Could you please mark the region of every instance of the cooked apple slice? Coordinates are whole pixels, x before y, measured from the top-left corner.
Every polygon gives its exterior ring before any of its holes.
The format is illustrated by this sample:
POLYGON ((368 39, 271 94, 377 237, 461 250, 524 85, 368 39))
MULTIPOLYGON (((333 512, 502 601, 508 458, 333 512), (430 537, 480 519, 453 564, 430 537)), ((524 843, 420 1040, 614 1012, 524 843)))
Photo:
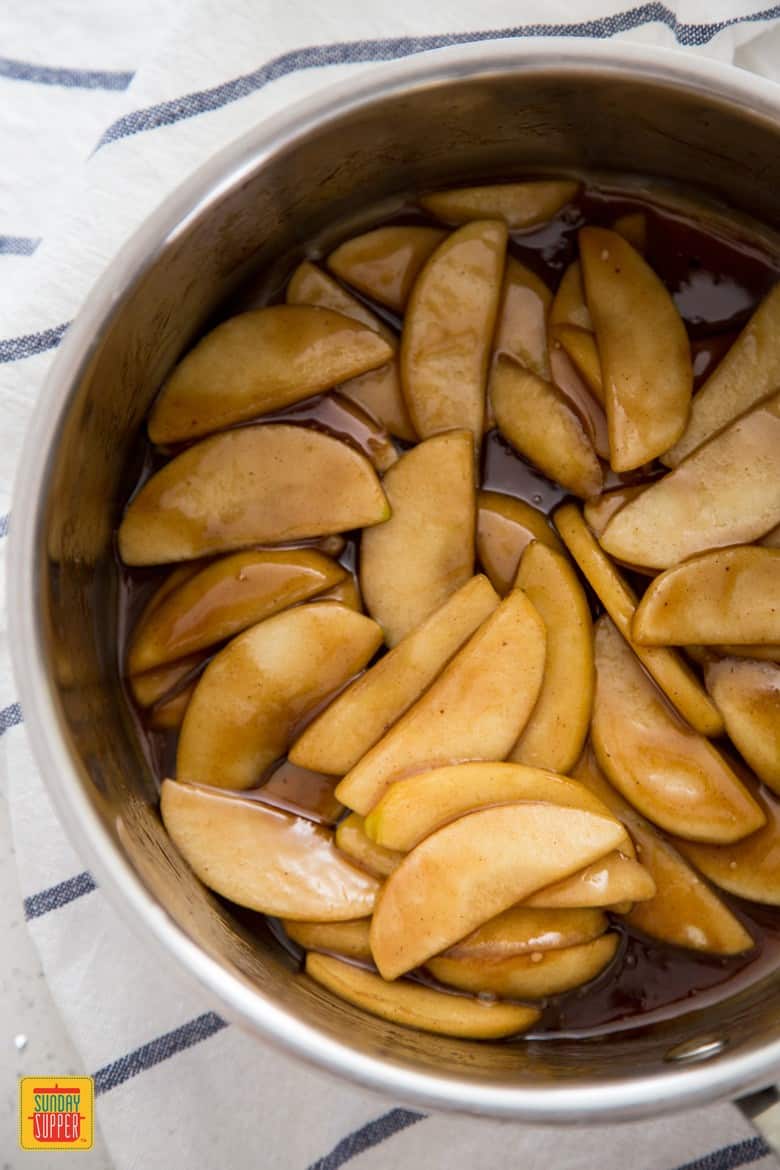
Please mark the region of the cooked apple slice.
POLYGON ((595 539, 575 505, 564 505, 555 512, 554 521, 567 547, 613 621, 636 655, 683 717, 700 733, 709 736, 722 734, 724 725, 720 713, 688 665, 678 652, 666 648, 644 647, 631 641, 631 627, 637 603, 636 595, 595 539))
POLYGON ((552 293, 536 274, 509 255, 506 260, 501 301, 493 347, 494 351, 507 353, 540 377, 550 380, 550 373, 547 340, 547 316, 552 300, 552 293))
POLYGON ((632 623, 632 633, 635 640, 644 645, 672 645, 735 643, 775 643, 780 641, 780 550, 751 546, 746 546, 703 553, 660 574, 649 586, 638 607, 632 623))
POLYGON ((502 759, 515 743, 530 714, 541 687, 545 653, 545 633, 543 621, 522 591, 513 591, 460 650, 421 697, 339 783, 336 793, 339 801, 363 815, 369 813, 391 783, 404 775, 456 761, 502 759))
POLYGON ((271 915, 293 919, 337 921, 370 915, 380 883, 339 854, 329 829, 246 798, 231 796, 195 785, 164 780, 161 791, 161 815, 173 843, 202 882, 217 893, 242 906, 271 915))
POLYGON ((538 891, 525 901, 526 906, 540 909, 593 908, 607 908, 614 911, 623 906, 627 908, 634 904, 652 898, 656 891, 655 883, 651 875, 634 856, 627 855, 625 841, 619 849, 611 852, 572 875, 538 891))
POLYGON ((333 311, 359 322, 381 336, 394 350, 397 346, 397 337, 389 327, 361 301, 348 292, 328 274, 309 261, 303 261, 296 269, 290 278, 286 291, 286 301, 288 305, 309 305, 333 311))
POLYGON ((505 224, 483 219, 452 232, 434 252, 418 276, 407 309, 401 343, 400 368, 403 392, 415 430, 422 438, 455 428, 469 429, 478 450, 483 430, 487 374, 502 284, 507 234, 505 224))
POLYGON ((208 653, 198 652, 181 659, 129 677, 127 681, 136 702, 143 707, 151 707, 183 687, 187 678, 196 674, 198 670, 207 659, 208 653))
POLYGON ((164 444, 186 441, 298 402, 390 360, 393 348, 372 329, 331 310, 302 306, 275 305, 240 314, 215 327, 182 359, 166 381, 150 412, 148 428, 153 443, 164 444))
POLYGON ((597 909, 537 910, 520 905, 505 911, 444 952, 445 958, 477 960, 495 960, 549 950, 558 950, 588 942, 604 934, 608 926, 608 921, 604 913, 597 909))
POLYGON ((319 951, 330 952, 350 958, 371 962, 371 953, 369 939, 369 917, 355 920, 340 922, 308 922, 289 920, 284 920, 282 924, 289 938, 307 951, 319 951))
POLYGON ((603 480, 601 466, 582 422, 556 386, 539 378, 506 356, 499 356, 490 380, 490 396, 500 431, 511 445, 545 474, 576 494, 586 498, 600 492, 603 480))
POLYGON ((312 602, 336 602, 359 613, 363 612, 362 600, 357 580, 352 572, 348 572, 344 579, 327 591, 313 598, 312 602))
POLYGON ((614 515, 627 503, 638 496, 645 488, 647 484, 641 483, 617 487, 587 501, 584 507, 584 516, 588 526, 594 535, 599 538, 614 515))
POLYGON ((337 825, 335 838, 337 847, 363 869, 380 877, 387 876, 395 870, 403 859, 402 853, 386 849, 378 845, 367 836, 364 830, 362 817, 355 813, 351 813, 337 825))
POLYGON ((663 457, 663 462, 674 468, 692 452, 776 389, 780 378, 780 284, 776 284, 766 296, 736 340, 696 395, 693 403, 689 422, 681 438, 663 457))
POLYGON ((383 366, 368 372, 339 385, 339 394, 353 402, 385 428, 391 434, 407 442, 416 442, 417 437, 402 394, 397 358, 383 366))
POLYGON ((336 824, 345 811, 334 795, 335 784, 333 777, 295 766, 285 758, 271 773, 260 789, 254 790, 253 794, 266 803, 303 816, 330 827, 336 824))
POLYGON ((442 983, 473 994, 495 995, 515 999, 540 999, 561 994, 596 978, 614 958, 619 940, 618 933, 611 932, 591 941, 559 950, 536 951, 528 955, 517 955, 499 959, 436 957, 427 963, 428 971, 442 983))
POLYGON ((485 577, 480 575, 471 579, 370 669, 351 684, 306 729, 290 750, 289 757, 295 763, 334 775, 344 776, 423 693, 453 656, 497 606, 499 599, 485 577))
POLYGON ((594 334, 573 325, 561 325, 554 327, 552 333, 553 339, 561 344, 594 397, 603 405, 605 398, 600 358, 594 334))
POLYGON ((608 460, 610 451, 608 430, 606 416, 602 406, 588 388, 568 355, 559 341, 551 336, 549 352, 551 379, 582 420, 595 451, 603 459, 608 460))
POLYGON ((346 571, 337 563, 316 552, 307 550, 243 552, 222 558, 202 569, 158 603, 135 627, 127 659, 128 670, 135 674, 181 658, 225 640, 281 610, 324 591, 346 577, 346 571))
POLYGON ((778 523, 780 512, 780 391, 721 431, 687 457, 676 469, 653 483, 615 514, 600 539, 608 553, 626 562, 661 570, 709 549, 755 541, 778 523))
POLYGON ((256 786, 269 766, 285 754, 295 729, 307 713, 345 683, 365 665, 381 643, 381 631, 372 620, 338 604, 310 604, 283 611, 239 635, 213 659, 199 681, 184 720, 177 753, 177 777, 235 790, 256 786))
POLYGON ((441 221, 452 224, 462 224, 473 220, 502 219, 512 231, 533 227, 552 218, 577 195, 579 182, 564 180, 545 180, 469 187, 436 192, 422 197, 419 201, 423 208, 441 221))
POLYGON ((391 439, 389 432, 357 403, 337 391, 299 404, 281 413, 269 417, 268 422, 293 423, 323 431, 357 448, 379 472, 384 472, 398 460, 398 452, 391 439))
POLYGON ((579 261, 573 261, 564 273, 554 298, 550 313, 550 329, 560 325, 570 325, 592 332, 594 328, 592 318, 587 304, 582 276, 582 269, 579 261))
POLYGON ((436 1034, 469 1039, 500 1039, 526 1031, 538 1020, 540 1012, 525 1005, 494 1002, 488 1003, 476 998, 453 995, 409 982, 389 983, 374 973, 330 956, 309 953, 306 960, 306 972, 312 979, 343 999, 378 1017, 403 1026, 436 1034))
MULTIPOLYGON (((386 848, 407 852, 431 833, 457 818, 478 808, 520 801, 545 802, 563 807, 579 808, 603 817, 610 817, 609 810, 582 786, 569 779, 541 769, 503 762, 478 762, 451 765, 418 772, 392 784, 366 818, 365 829, 368 836, 386 848)), ((629 838, 625 834, 621 847, 633 852, 629 838)))
POLYGON ((152 476, 127 506, 119 531, 119 550, 124 563, 136 565, 164 563, 227 551, 253 544, 288 542, 379 523, 389 517, 390 509, 376 475, 368 460, 349 445, 323 433, 300 426, 271 424, 242 428, 206 439, 180 454, 152 476))
POLYGON ((602 228, 586 227, 579 232, 580 255, 589 309, 594 323, 602 370, 613 470, 624 471, 641 466, 668 449, 681 436, 689 417, 693 381, 689 344, 685 328, 671 296, 641 255, 619 234, 602 228))
POLYGON ((373 230, 349 240, 342 244, 328 256, 327 265, 339 278, 373 299, 399 313, 403 312, 418 274, 432 253, 448 234, 442 229, 418 226, 390 226, 373 230))
POLYGON ((384 487, 393 512, 388 522, 363 533, 361 541, 360 583, 367 609, 383 628, 388 645, 393 646, 414 629, 473 575, 474 561, 475 495, 472 438, 468 431, 454 431, 434 437, 407 452, 385 476, 384 487))
POLYGON ((536 540, 527 548, 522 557, 515 585, 525 592, 541 616, 546 628, 546 655, 542 687, 532 713, 509 758, 516 762, 566 773, 579 757, 588 731, 592 707, 594 682, 593 629, 589 606, 581 585, 568 559, 536 540))
POLYGON ((614 625, 605 616, 598 621, 595 634, 596 688, 592 726, 593 743, 600 766, 625 798, 659 827, 693 840, 717 843, 736 842, 761 827, 765 820, 763 812, 717 750, 706 739, 687 726, 666 701, 614 625))
POLYGON ((708 689, 723 715, 727 731, 735 747, 758 776, 776 792, 780 793, 780 667, 777 663, 728 658, 705 665, 705 677, 708 689))
POLYGON ((196 683, 193 681, 172 697, 155 705, 148 715, 148 726, 153 730, 175 730, 180 727, 195 688, 196 683))
POLYGON ((385 979, 394 979, 431 958, 538 889, 571 873, 613 849, 625 834, 616 822, 582 810, 528 802, 483 809, 464 816, 433 833, 415 848, 387 880, 375 908, 370 931, 371 950, 378 969, 385 979))
POLYGON ((645 252, 647 240, 647 219, 644 213, 638 212, 625 214, 615 219, 612 229, 630 243, 635 250, 641 254, 645 252))
MULTIPOLYGON (((696 648, 700 651, 702 655, 707 656, 710 649, 717 655, 728 657, 743 658, 774 662, 780 662, 780 644, 774 643, 766 643, 762 644, 720 644, 710 648, 700 647, 696 648)), ((686 647, 688 651, 694 648, 686 647)))
POLYGON ((524 501, 512 496, 497 492, 480 490, 477 497, 477 529, 476 540, 478 557, 495 589, 503 596, 513 585, 522 554, 531 541, 538 541, 555 550, 561 550, 562 546, 544 514, 524 501))
POLYGON ((779 524, 763 537, 759 542, 762 546, 772 548, 780 548, 780 524, 779 524))

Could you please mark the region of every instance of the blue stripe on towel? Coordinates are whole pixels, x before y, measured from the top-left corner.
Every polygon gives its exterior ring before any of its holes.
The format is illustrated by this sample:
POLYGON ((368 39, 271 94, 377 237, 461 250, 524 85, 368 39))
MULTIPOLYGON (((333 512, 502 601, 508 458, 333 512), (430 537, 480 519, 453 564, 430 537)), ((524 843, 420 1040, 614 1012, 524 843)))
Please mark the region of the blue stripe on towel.
POLYGON ((36 237, 30 237, 10 236, 0 235, 0 254, 8 255, 27 256, 32 255, 40 244, 40 239, 36 237))
POLYGON ((369 1149, 380 1144, 404 1129, 424 1119, 427 1115, 401 1108, 395 1108, 373 1120, 346 1136, 326 1155, 311 1165, 308 1170, 337 1170, 350 1160, 369 1149))
POLYGON ((12 362, 38 354, 57 347, 71 322, 66 322, 42 331, 10 339, 0 340, 0 364, 12 362))
POLYGON ((227 1022, 213 1012, 209 1011, 125 1055, 96 1071, 94 1077, 96 1096, 113 1089, 150 1068, 210 1037, 227 1027, 227 1022))
POLYGON ((721 1148, 695 1160, 678 1167, 677 1170, 736 1170, 740 1167, 751 1164, 767 1156, 772 1153, 762 1137, 757 1136, 721 1148))
MULTIPOLYGON (((19 702, 15 702, 0 710, 0 737, 11 728, 23 722, 23 718, 19 702)), ((1 524, 6 517, 0 518, 1 524)))
POLYGON ((132 80, 133 72, 92 70, 44 66, 8 58, 0 57, 0 76, 12 80, 70 88, 118 91, 125 91, 132 80))
POLYGON ((59 909, 80 897, 94 891, 97 887, 93 878, 86 870, 79 874, 33 895, 27 897, 24 901, 25 918, 29 920, 42 916, 53 910, 59 909))

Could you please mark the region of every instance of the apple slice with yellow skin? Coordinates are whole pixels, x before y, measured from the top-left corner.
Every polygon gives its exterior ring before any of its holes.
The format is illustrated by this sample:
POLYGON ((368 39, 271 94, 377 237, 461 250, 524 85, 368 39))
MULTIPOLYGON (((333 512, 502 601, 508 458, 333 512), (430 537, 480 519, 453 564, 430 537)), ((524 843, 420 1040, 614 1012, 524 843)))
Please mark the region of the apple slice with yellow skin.
POLYGON ((690 348, 685 328, 670 294, 639 253, 617 232, 588 226, 579 232, 580 255, 587 298, 594 325, 601 363, 613 470, 626 471, 643 465, 669 449, 681 435, 688 421, 693 383, 690 348))
POLYGON ((471 579, 334 700, 306 729, 290 750, 289 757, 295 763, 334 775, 344 776, 420 696, 464 643, 498 606, 499 599, 486 578, 480 575, 471 579))
POLYGON ((476 998, 454 995, 410 982, 389 983, 372 972, 327 955, 308 953, 306 961, 306 975, 346 1001, 389 1022, 435 1034, 467 1039, 501 1039, 527 1031, 540 1018, 537 1009, 523 1005, 495 1002, 487 1003, 476 998))
MULTIPOLYGON (((606 807, 582 786, 567 778, 541 769, 503 762, 477 762, 451 765, 418 772, 392 784, 365 819, 365 831, 369 837, 386 848, 407 852, 444 825, 478 808, 521 801, 540 802, 581 809, 603 817, 611 815, 606 807)), ((625 833, 621 848, 633 852, 629 837, 625 833)))
POLYGON ((704 443, 775 390, 780 380, 780 284, 776 284, 763 300, 747 324, 696 395, 693 403, 689 422, 681 438, 663 457, 663 462, 674 468, 704 443))
POLYGON ((647 484, 635 484, 631 485, 623 485, 605 492, 587 501, 584 507, 584 516, 588 526, 594 535, 599 538, 614 515, 627 503, 638 496, 645 488, 647 484))
POLYGON ((142 707, 151 707, 164 699, 181 686, 188 677, 195 674, 208 657, 207 652, 196 652, 182 659, 155 667, 141 673, 129 676, 127 681, 136 702, 142 707))
POLYGON ((369 939, 370 918, 363 918, 344 922, 308 922, 289 920, 284 920, 282 924, 289 938, 307 951, 328 952, 365 962, 371 962, 371 953, 369 939))
POLYGON ((558 950, 538 950, 528 955, 519 955, 496 959, 439 956, 427 962, 427 970, 440 982, 475 995, 484 994, 514 999, 540 999, 562 994, 591 981, 602 973, 615 956, 619 941, 618 933, 611 932, 588 942, 558 950))
POLYGON ((734 745, 759 778, 776 792, 780 794, 780 667, 777 663, 727 658, 720 661, 709 662, 705 667, 705 677, 708 689, 723 715, 727 731, 734 745))
POLYGON ((393 512, 388 522, 364 532, 361 539, 360 584, 367 609, 382 627, 389 647, 395 645, 423 621, 474 574, 475 487, 472 436, 468 431, 454 431, 433 437, 408 451, 386 474, 383 485, 393 512))
POLYGON ((361 301, 348 292, 331 276, 309 261, 302 261, 295 270, 288 283, 285 296, 287 305, 307 305, 334 311, 363 324, 383 338, 392 349, 397 348, 397 337, 389 327, 361 301))
POLYGON ((419 198, 420 205, 437 219, 450 224, 462 224, 474 220, 501 219, 514 231, 532 227, 552 219, 565 206, 575 198, 580 186, 578 182, 567 180, 547 180, 468 187, 436 192, 419 198))
POLYGON ((672 945, 712 954, 729 955, 742 953, 753 947, 753 939, 738 919, 706 882, 702 880, 677 849, 626 801, 610 783, 599 768, 592 751, 587 749, 572 774, 617 815, 630 832, 643 865, 656 884, 655 894, 647 900, 636 902, 626 915, 626 921, 651 937, 672 945))
POLYGON ((594 908, 605 908, 616 910, 652 898, 656 891, 656 885, 651 875, 633 855, 633 844, 629 856, 624 842, 618 850, 612 851, 571 876, 538 891, 525 901, 525 906, 543 909, 594 908))
POLYGON ((594 334, 573 325, 564 324, 553 327, 552 337, 563 347, 590 391, 602 406, 605 401, 605 397, 600 358, 594 334))
POLYGON ((168 594, 135 626, 127 660, 128 671, 135 674, 189 655, 232 637, 242 630, 289 606, 322 592, 346 578, 346 571, 336 562, 310 550, 248 551, 230 555, 211 563, 168 594))
POLYGON ((348 572, 343 580, 325 592, 313 598, 312 602, 335 602, 359 613, 363 612, 362 600, 357 580, 352 572, 348 572))
POLYGON ((494 491, 480 490, 477 495, 477 525, 476 544, 479 561, 499 594, 504 595, 512 588, 522 554, 532 541, 538 541, 555 550, 562 550, 562 546, 544 514, 521 499, 494 491))
POLYGON ((494 220, 484 220, 465 225, 447 237, 431 256, 417 278, 407 308, 401 342, 400 367, 403 394, 415 429, 422 439, 457 427, 469 430, 478 451, 483 431, 487 375, 502 284, 507 238, 506 225, 494 220))
POLYGON ((367 663, 381 643, 381 631, 372 620, 339 604, 310 604, 286 610, 243 632, 214 657, 198 683, 183 724, 177 752, 178 778, 235 790, 255 786, 272 763, 284 755, 298 724, 326 697, 341 687, 367 663))
POLYGON ((684 723, 657 688, 615 626, 605 616, 597 621, 595 634, 596 688, 592 726, 592 741, 600 766, 625 798, 659 827, 693 840, 719 844, 737 841, 759 829, 765 821, 764 813, 717 750, 709 742, 684 723))
POLYGON ((299 305, 277 305, 249 311, 229 319, 210 332, 182 359, 166 381, 150 412, 148 427, 151 440, 158 445, 191 440, 308 398, 390 360, 394 349, 372 329, 332 310, 299 305))
POLYGON ((398 313, 403 312, 418 274, 432 253, 446 237, 447 232, 437 228, 421 226, 392 226, 375 229, 346 241, 329 254, 326 265, 338 277, 374 300, 398 313))
POLYGON ((623 214, 615 219, 612 230, 624 238, 640 255, 645 253, 647 241, 647 219, 645 214, 641 212, 623 214))
POLYGON ((192 682, 172 697, 156 705, 148 714, 148 725, 152 730, 169 731, 176 730, 181 726, 188 706, 194 692, 196 683, 192 682))
POLYGON ((569 356, 559 341, 551 335, 549 349, 551 380, 558 388, 582 420, 594 449, 600 458, 608 461, 610 452, 607 422, 603 408, 586 385, 569 356))
POLYGON ((402 853, 386 849, 378 845, 366 835, 362 817, 355 813, 351 813, 337 825, 335 837, 337 847, 359 866, 376 876, 383 877, 387 876, 395 870, 403 859, 402 853))
POLYGON ((609 924, 605 914, 597 909, 540 910, 520 905, 513 907, 489 921, 445 952, 443 957, 455 959, 482 960, 496 960, 548 950, 558 950, 588 942, 604 934, 609 924))
POLYGON ((490 381, 490 396, 499 429, 506 440, 546 475, 574 493, 586 498, 601 492, 603 480, 601 465, 581 420, 557 387, 541 379, 506 356, 498 356, 490 381))
POLYGON ((375 472, 368 460, 346 443, 307 427, 279 424, 242 428, 206 439, 184 451, 151 477, 127 506, 118 534, 120 556, 126 564, 149 565, 189 559, 257 544, 290 542, 376 524, 390 517, 390 509, 375 472))
POLYGON ((544 282, 531 270, 509 255, 506 261, 500 306, 493 348, 496 353, 507 353, 540 377, 549 380, 550 372, 547 342, 547 317, 552 301, 552 294, 544 282))
POLYGON ((583 810, 546 804, 526 802, 483 809, 468 814, 434 832, 411 851, 385 883, 376 904, 369 934, 374 961, 383 977, 391 980, 426 962, 486 922, 539 889, 566 876, 615 848, 626 831, 614 821, 583 810))
POLYGON ((650 584, 637 609, 632 624, 633 639, 643 645, 749 643, 776 643, 780 641, 780 550, 753 546, 744 546, 700 554, 663 572, 650 584))
POLYGON ((353 378, 339 386, 339 394, 353 402, 385 428, 390 434, 410 443, 417 442, 417 435, 410 418, 402 392, 397 358, 385 365, 353 378))
POLYGON ((449 663, 424 694, 338 784, 336 795, 345 805, 366 816, 393 782, 405 775, 457 761, 502 759, 515 743, 530 714, 540 690, 544 668, 545 626, 530 601, 517 589, 506 598, 449 663))
POLYGON ((379 886, 377 879, 354 866, 337 851, 331 831, 302 818, 274 809, 252 800, 166 779, 161 788, 161 815, 167 831, 177 849, 203 883, 221 896, 249 909, 284 918, 324 921, 352 919, 371 914, 379 886))
POLYGON ((579 757, 587 734, 592 710, 594 684, 593 629, 589 606, 583 590, 567 556, 534 541, 523 554, 515 583, 529 598, 544 621, 546 632, 546 652, 543 682, 535 707, 509 758, 513 761, 566 774, 579 757))
POLYGON ((747 543, 765 535, 778 521, 780 506, 780 391, 706 441, 672 471, 653 483, 616 513, 605 529, 600 541, 607 552, 625 562, 658 569, 669 567, 700 552, 731 545, 747 543))
POLYGON ((566 546, 611 618, 636 655, 683 717, 701 734, 711 736, 722 735, 724 725, 719 711, 689 666, 678 652, 664 647, 644 647, 632 641, 631 630, 637 603, 636 595, 614 564, 604 552, 583 520, 580 510, 574 505, 564 505, 555 512, 554 522, 566 546))

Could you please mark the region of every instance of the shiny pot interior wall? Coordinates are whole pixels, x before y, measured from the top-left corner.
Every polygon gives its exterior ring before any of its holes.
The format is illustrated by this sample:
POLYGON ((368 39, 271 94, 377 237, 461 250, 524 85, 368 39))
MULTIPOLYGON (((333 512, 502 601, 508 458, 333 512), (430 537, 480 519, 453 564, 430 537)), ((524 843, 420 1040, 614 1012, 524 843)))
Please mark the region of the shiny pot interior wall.
POLYGON ((41 619, 65 728, 86 789, 118 845, 165 911, 191 939, 275 1003, 356 1050, 419 1071, 505 1087, 630 1078, 662 1070, 668 1049, 706 1031, 727 1039, 726 1052, 745 1051, 780 1035, 779 989, 757 986, 708 1011, 598 1041, 472 1044, 418 1034, 363 1015, 292 974, 292 962, 268 936, 266 945, 251 939, 190 875, 164 836, 154 805, 154 787, 121 695, 118 679, 112 534, 118 519, 133 445, 151 399, 167 371, 221 302, 245 276, 303 248, 312 239, 333 243, 333 223, 362 225, 368 209, 417 189, 462 181, 579 169, 644 174, 683 183, 777 227, 780 216, 779 136, 769 120, 706 96, 608 67, 576 69, 561 63, 428 82, 341 113, 325 125, 304 124, 298 134, 253 156, 249 145, 240 172, 201 194, 131 286, 118 298, 72 390, 50 472, 39 551, 41 619))

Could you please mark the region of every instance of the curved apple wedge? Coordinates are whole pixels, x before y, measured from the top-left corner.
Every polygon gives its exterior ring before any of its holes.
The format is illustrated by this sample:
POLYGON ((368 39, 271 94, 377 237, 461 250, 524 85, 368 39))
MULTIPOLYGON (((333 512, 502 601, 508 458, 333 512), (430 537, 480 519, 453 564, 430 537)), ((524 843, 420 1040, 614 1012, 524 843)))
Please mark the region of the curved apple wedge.
POLYGON ((663 569, 709 549, 750 542, 761 537, 780 521, 780 391, 707 441, 664 477, 650 484, 641 494, 620 509, 605 528, 600 542, 608 553, 627 563, 663 569))
POLYGON ((373 230, 348 240, 331 252, 327 259, 327 267, 341 279, 371 298, 399 313, 403 312, 418 274, 430 256, 448 234, 442 229, 420 226, 389 226, 373 230))
POLYGON ((381 642, 381 632, 373 621, 341 605, 313 603, 284 611, 242 633, 215 656, 200 679, 188 709, 178 745, 177 774, 180 779, 240 790, 257 784, 269 766, 284 755, 297 725, 312 709, 356 674, 374 654, 381 642))
POLYGON ((529 716, 541 688, 545 651, 545 633, 542 620, 524 594, 518 589, 509 595, 455 656, 426 692, 340 782, 335 794, 345 805, 364 815, 371 810, 391 783, 410 773, 461 760, 502 759, 511 749, 529 716))
POLYGON ((584 516, 588 526, 596 537, 600 538, 613 516, 626 504, 643 492, 648 485, 643 483, 623 486, 607 491, 587 501, 584 507, 584 516))
POLYGON ((359 613, 363 613, 363 606, 358 583, 353 572, 348 572, 343 580, 325 592, 313 598, 313 602, 335 602, 359 613))
POLYGON ((644 645, 715 645, 725 643, 780 643, 780 549, 746 546, 703 553, 665 571, 650 584, 637 609, 632 624, 633 639, 644 645))
POLYGON ((348 292, 331 276, 309 261, 302 261, 289 279, 285 296, 287 305, 306 305, 330 310, 357 321, 379 335, 395 350, 398 338, 387 325, 361 301, 348 292))
POLYGON ((646 215, 641 212, 628 212, 616 218, 613 224, 613 230, 625 239, 642 255, 646 250, 648 225, 646 215))
POLYGON ((705 677, 708 688, 724 717, 727 731, 734 745, 759 778, 776 792, 780 794, 780 663, 728 658, 705 665, 705 677))
POLYGON ((336 439, 347 442, 365 456, 378 472, 384 472, 398 460, 398 452, 386 428, 354 400, 342 394, 340 385, 339 390, 302 403, 268 419, 269 423, 276 420, 284 424, 291 423, 323 431, 336 439))
POLYGON ((524 591, 544 621, 546 632, 546 651, 544 675, 541 690, 531 715, 509 758, 513 761, 566 774, 579 757, 588 731, 592 709, 594 684, 593 629, 589 606, 581 585, 568 558, 536 541, 527 548, 522 557, 515 585, 524 591))
POLYGON ((373 958, 383 978, 392 979, 424 963, 533 892, 567 876, 618 846, 626 832, 616 821, 583 810, 529 802, 476 810, 441 828, 418 845, 387 880, 375 908, 370 933, 373 958))
POLYGON ((468 431, 453 431, 427 440, 406 453, 386 474, 383 485, 393 511, 390 520, 363 533, 361 540, 360 584, 367 609, 383 628, 388 646, 393 646, 412 631, 473 575, 474 563, 475 492, 472 438, 468 431))
POLYGON ((394 349, 372 329, 332 310, 296 305, 276 305, 238 314, 214 328, 180 361, 164 385, 149 414, 149 436, 155 444, 168 444, 190 440, 298 402, 389 361, 394 349))
POLYGON ((551 219, 577 195, 580 183, 569 180, 546 180, 468 187, 436 192, 419 198, 420 205, 432 215, 446 223, 461 224, 480 219, 503 219, 509 228, 514 231, 532 227, 551 219))
POLYGON ((600 492, 603 481, 602 469, 590 439, 579 416, 556 386, 539 378, 506 356, 498 356, 490 381, 490 397, 500 432, 511 445, 546 475, 577 495, 587 498, 600 492))
POLYGON ((553 327, 552 334, 553 341, 560 343, 589 389, 599 403, 603 404, 605 400, 604 386, 599 352, 594 334, 577 326, 564 324, 553 327))
POLYGON ((531 270, 509 255, 505 266, 500 306, 493 345, 494 353, 507 353, 540 377, 549 380, 550 372, 547 339, 547 317, 552 300, 552 294, 545 283, 531 270))
POLYGON ((668 291, 637 250, 615 231, 588 226, 579 232, 580 255, 589 309, 594 323, 601 365, 610 441, 610 462, 616 472, 638 468, 669 449, 680 437, 688 421, 693 384, 689 342, 682 320, 668 291))
POLYGON ((342 383, 338 389, 339 395, 349 399, 380 424, 391 434, 409 443, 417 442, 417 434, 411 421, 401 389, 400 376, 397 358, 385 365, 342 383))
POLYGON ((403 859, 403 854, 378 845, 366 835, 362 817, 354 812, 338 823, 335 834, 336 846, 360 867, 379 877, 387 876, 395 870, 403 859))
POLYGON ((560 391, 566 401, 582 421, 595 451, 601 459, 608 461, 610 452, 607 419, 602 405, 590 390, 563 346, 551 332, 549 351, 551 380, 560 391))
POLYGON ((315 551, 305 550, 242 552, 224 557, 202 569, 164 597, 135 627, 127 658, 128 671, 136 673, 170 662, 219 643, 281 610, 324 591, 343 580, 347 572, 336 562, 315 551))
POLYGON ((572 875, 537 892, 525 901, 525 906, 542 909, 603 908, 613 909, 648 900, 656 893, 656 886, 652 876, 634 856, 634 845, 630 844, 630 853, 625 841, 619 849, 611 852, 572 875))
POLYGON ((442 983, 473 994, 490 994, 512 999, 540 999, 562 994, 591 981, 601 974, 614 959, 620 939, 617 933, 611 932, 591 941, 557 950, 539 950, 529 955, 519 955, 498 959, 439 957, 427 962, 427 970, 442 983))
POLYGON ((177 730, 181 725, 196 685, 194 681, 170 698, 156 705, 148 714, 148 725, 152 730, 167 731, 177 730))
POLYGON ((151 707, 183 687, 187 678, 196 674, 199 667, 208 659, 208 653, 196 652, 184 658, 161 665, 129 677, 127 682, 135 700, 141 707, 151 707))
POLYGON ((387 519, 391 512, 375 472, 366 458, 344 442, 312 429, 280 423, 242 428, 206 439, 183 452, 152 476, 127 506, 118 534, 120 554, 125 563, 135 565, 159 564, 229 551, 249 545, 288 542, 376 524, 387 519))
POLYGON ((485 220, 467 225, 449 235, 433 253, 417 278, 408 304, 402 336, 400 364, 403 393, 416 431, 422 438, 455 428, 469 429, 478 451, 483 431, 487 375, 504 271, 507 233, 504 223, 485 220))
POLYGON ((594 328, 592 318, 587 304, 580 261, 575 260, 568 267, 563 274, 554 298, 550 313, 550 328, 554 329, 559 326, 563 325, 576 327, 592 333, 594 328))
POLYGON ((589 942, 605 933, 609 924, 606 915, 599 909, 540 910, 517 905, 502 913, 444 952, 444 958, 478 960, 496 960, 548 950, 557 950, 589 942))
POLYGON ((512 588, 522 553, 532 541, 538 541, 555 550, 563 550, 560 542, 543 513, 521 499, 498 492, 482 490, 477 493, 477 529, 476 542, 479 561, 499 594, 504 595, 512 588))
POLYGON ((334 700, 306 729, 290 750, 289 757, 294 763, 333 775, 344 776, 424 692, 456 652, 497 607, 499 599, 486 578, 480 575, 471 579, 334 700))
POLYGON ((681 720, 643 669, 633 652, 607 617, 599 619, 595 633, 596 689, 591 735, 599 764, 622 795, 644 815, 663 829, 693 840, 720 843, 734 842, 756 831, 765 821, 765 814, 717 750, 681 720))
POLYGON ((307 951, 328 952, 365 962, 371 962, 371 954, 369 938, 370 919, 366 918, 340 922, 310 922, 285 919, 282 924, 289 938, 307 951))
POLYGON ((166 779, 161 788, 161 815, 173 843, 201 881, 213 891, 241 906, 274 916, 331 921, 351 919, 371 914, 380 882, 351 864, 337 852, 332 832, 305 819, 265 806, 256 801, 166 779))
POLYGON ((411 982, 389 983, 372 972, 327 955, 309 953, 306 960, 306 972, 312 979, 343 999, 382 1019, 407 1027, 436 1034, 468 1039, 501 1039, 527 1031, 539 1018, 540 1013, 534 1008, 516 1004, 483 1002, 475 998, 450 994, 411 982))

